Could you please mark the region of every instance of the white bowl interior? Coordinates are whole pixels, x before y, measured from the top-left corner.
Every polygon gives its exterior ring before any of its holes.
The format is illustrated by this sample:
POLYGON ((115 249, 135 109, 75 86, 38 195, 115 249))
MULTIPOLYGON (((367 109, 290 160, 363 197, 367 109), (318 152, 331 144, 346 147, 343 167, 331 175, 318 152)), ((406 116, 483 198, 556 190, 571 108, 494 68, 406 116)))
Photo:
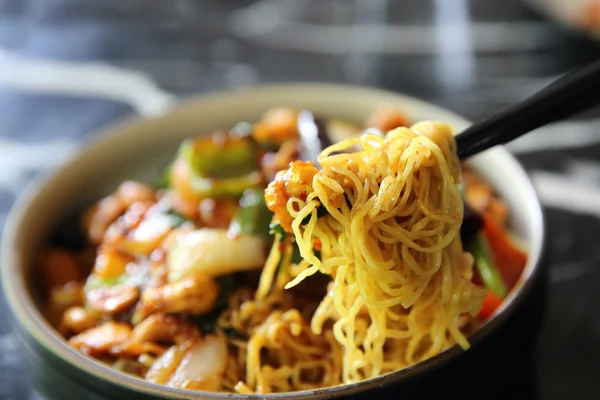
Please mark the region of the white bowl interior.
MULTIPOLYGON (((449 122, 459 132, 468 125, 467 121, 448 111, 408 97, 377 90, 336 85, 302 85, 270 86, 242 91, 212 95, 185 103, 165 116, 154 120, 141 120, 123 124, 96 138, 56 172, 30 188, 18 202, 7 222, 2 251, 2 272, 5 289, 15 292, 7 294, 9 299, 21 298, 18 302, 11 300, 11 306, 24 313, 31 299, 26 293, 26 280, 18 272, 22 265, 27 269, 27 277, 31 274, 36 252, 47 238, 49 231, 65 215, 112 191, 121 181, 130 179, 148 182, 155 181, 163 168, 174 155, 179 143, 184 139, 231 126, 239 121, 254 121, 271 106, 282 105, 309 109, 320 115, 361 123, 376 108, 384 102, 389 102, 406 111, 414 121, 431 119, 449 122)), ((469 163, 486 178, 508 203, 515 232, 530 249, 531 256, 523 278, 527 278, 533 271, 542 246, 542 222, 539 203, 528 178, 515 159, 502 148, 491 150, 472 159, 469 163)), ((45 322, 32 320, 24 322, 30 330, 40 329, 45 322)))

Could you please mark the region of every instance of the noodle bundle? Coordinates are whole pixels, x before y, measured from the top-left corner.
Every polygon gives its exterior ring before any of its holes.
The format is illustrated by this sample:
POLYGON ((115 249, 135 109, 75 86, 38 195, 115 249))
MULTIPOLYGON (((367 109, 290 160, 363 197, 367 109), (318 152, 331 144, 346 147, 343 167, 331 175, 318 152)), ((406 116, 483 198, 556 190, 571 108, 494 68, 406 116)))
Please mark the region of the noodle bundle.
MULTIPOLYGON (((331 276, 333 280, 331 287, 312 318, 311 328, 313 333, 321 335, 328 321, 333 323, 332 332, 343 349, 341 382, 346 383, 355 382, 414 364, 435 355, 456 342, 465 350, 469 345, 461 330, 461 316, 478 312, 486 292, 473 284, 473 257, 463 250, 459 233, 463 215, 463 204, 459 188, 460 166, 451 129, 445 124, 426 122, 407 128, 397 128, 383 137, 370 133, 335 144, 324 150, 318 160, 323 168, 315 172, 305 198, 291 196, 286 203, 286 210, 293 219, 291 227, 303 259, 301 271, 285 288, 290 288, 318 272, 331 276), (328 212, 325 216, 318 216, 321 206, 328 212), (345 152, 358 144, 360 151, 345 152), (315 243, 320 249, 318 255, 315 249, 315 243)), ((267 191, 276 189, 277 177, 267 191)))
POLYGON ((340 385, 341 369, 341 349, 331 330, 323 335, 314 333, 299 310, 294 308, 292 303, 282 290, 278 290, 261 300, 249 300, 251 293, 238 292, 233 297, 229 308, 220 318, 219 324, 222 328, 251 333, 248 340, 233 340, 234 355, 230 360, 226 382, 233 390, 243 394, 279 392, 314 389, 340 385))

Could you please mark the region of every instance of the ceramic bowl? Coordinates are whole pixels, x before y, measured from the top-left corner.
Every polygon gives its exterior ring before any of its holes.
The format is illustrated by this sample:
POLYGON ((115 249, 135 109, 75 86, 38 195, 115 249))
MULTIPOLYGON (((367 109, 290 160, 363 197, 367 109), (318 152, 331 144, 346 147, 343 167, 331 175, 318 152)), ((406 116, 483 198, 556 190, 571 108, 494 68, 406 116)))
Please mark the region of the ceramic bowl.
MULTIPOLYGON (((32 183, 16 202, 6 222, 1 252, 1 277, 13 327, 19 339, 32 381, 47 397, 59 399, 156 399, 235 398, 237 395, 194 392, 160 386, 120 373, 77 352, 45 321, 40 310, 41 299, 35 288, 37 276, 34 266, 36 255, 54 227, 67 215, 113 190, 119 182, 127 179, 154 182, 183 139, 209 133, 217 129, 231 126, 239 121, 253 121, 272 106, 281 105, 309 109, 319 115, 361 123, 381 103, 390 103, 405 111, 414 120, 434 119, 451 123, 458 132, 468 126, 468 121, 444 109, 404 95, 361 87, 321 84, 290 84, 259 87, 204 96, 187 101, 159 118, 124 122, 98 134, 63 165, 32 183)), ((506 361, 512 370, 524 362, 537 334, 544 296, 542 259, 544 236, 542 209, 533 186, 520 164, 504 148, 495 148, 469 160, 469 164, 493 186, 509 205, 513 231, 529 248, 528 263, 519 282, 493 317, 470 338, 473 347, 466 352, 456 347, 449 349, 435 357, 406 369, 354 384, 312 391, 256 396, 260 398, 315 399, 342 397, 394 397, 402 395, 436 398, 441 393, 464 392, 466 385, 474 389, 506 361)))

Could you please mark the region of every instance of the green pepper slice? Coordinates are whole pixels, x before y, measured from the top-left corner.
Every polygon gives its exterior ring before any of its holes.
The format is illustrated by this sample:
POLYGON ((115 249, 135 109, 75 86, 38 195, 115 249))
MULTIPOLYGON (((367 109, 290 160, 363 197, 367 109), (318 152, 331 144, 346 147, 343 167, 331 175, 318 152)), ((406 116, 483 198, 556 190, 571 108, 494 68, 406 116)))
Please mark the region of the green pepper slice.
POLYGON ((256 185, 260 182, 260 175, 257 171, 258 167, 258 149, 256 145, 250 138, 242 137, 232 137, 224 133, 216 133, 206 138, 185 140, 180 146, 178 157, 190 166, 190 185, 193 191, 200 196, 209 197, 239 196, 247 189, 256 185))
POLYGON ((245 190, 240 200, 240 208, 232 220, 229 231, 232 235, 241 234, 246 234, 265 237, 269 236, 270 228, 270 223, 274 214, 267 208, 264 196, 264 190, 261 188, 251 188, 245 190))
POLYGON ((480 231, 473 239, 470 244, 469 248, 475 260, 476 267, 484 283, 489 290, 501 298, 503 298, 506 294, 507 290, 501 274, 492 257, 487 240, 483 234, 480 231))

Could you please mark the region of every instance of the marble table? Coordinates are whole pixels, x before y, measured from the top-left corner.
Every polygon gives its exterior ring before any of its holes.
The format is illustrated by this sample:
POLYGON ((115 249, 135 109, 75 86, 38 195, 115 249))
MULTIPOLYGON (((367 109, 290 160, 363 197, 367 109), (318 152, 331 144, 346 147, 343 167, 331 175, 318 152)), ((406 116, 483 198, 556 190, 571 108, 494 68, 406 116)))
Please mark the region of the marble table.
MULTIPOLYGON (((19 192, 33 176, 59 163, 99 129, 125 117, 159 115, 182 98, 213 90, 270 82, 295 81, 333 81, 375 86, 411 94, 439 104, 475 120, 522 99, 568 69, 600 56, 600 45, 545 20, 515 0, 430 0, 379 1, 260 0, 200 1, 0 0, 0 225, 19 192)), ((549 251, 551 289, 548 315, 530 372, 523 383, 502 398, 577 399, 600 399, 600 301, 600 244, 600 126, 597 111, 543 129, 508 146, 529 170, 545 206, 550 234, 549 251)), ((14 336, 10 333, 4 317, 6 311, 0 306, 0 399, 40 399, 25 376, 14 336)))

